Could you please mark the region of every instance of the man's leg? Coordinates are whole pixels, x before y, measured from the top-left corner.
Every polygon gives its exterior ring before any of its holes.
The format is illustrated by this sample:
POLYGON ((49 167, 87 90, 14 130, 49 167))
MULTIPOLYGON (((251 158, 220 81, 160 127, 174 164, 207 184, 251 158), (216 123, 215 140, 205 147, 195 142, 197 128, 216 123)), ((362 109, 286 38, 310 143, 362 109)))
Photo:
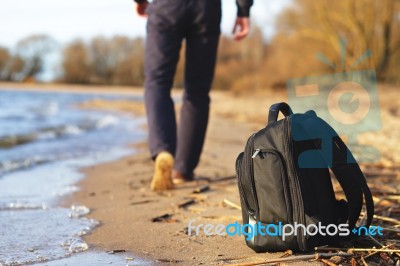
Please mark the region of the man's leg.
POLYGON ((182 40, 183 34, 175 27, 176 21, 170 20, 170 25, 165 22, 165 18, 173 18, 177 19, 179 14, 172 16, 165 14, 165 9, 158 10, 159 6, 151 6, 148 19, 145 55, 145 103, 147 115, 149 135, 148 142, 152 158, 156 159, 155 166, 155 171, 151 187, 154 190, 162 190, 172 188, 171 173, 173 162, 173 156, 176 150, 176 121, 173 101, 170 94, 172 86, 182 40))
POLYGON ((192 27, 188 32, 186 36, 186 54, 185 77, 185 88, 178 132, 178 140, 177 151, 175 161, 175 170, 189 180, 193 171, 198 164, 203 145, 207 127, 210 101, 209 94, 213 78, 220 31, 220 22, 221 16, 220 3, 216 0, 209 0, 207 1, 193 1, 194 5, 193 8, 197 14, 194 18, 194 22, 192 27))
POLYGON ((167 151, 175 155, 176 145, 176 121, 173 101, 170 94, 177 63, 179 58, 179 53, 183 37, 181 33, 175 29, 165 28, 165 25, 160 25, 162 22, 157 13, 157 10, 152 10, 148 19, 146 44, 145 55, 145 103, 147 115, 149 135, 149 146, 151 154, 153 158, 161 151, 167 151))

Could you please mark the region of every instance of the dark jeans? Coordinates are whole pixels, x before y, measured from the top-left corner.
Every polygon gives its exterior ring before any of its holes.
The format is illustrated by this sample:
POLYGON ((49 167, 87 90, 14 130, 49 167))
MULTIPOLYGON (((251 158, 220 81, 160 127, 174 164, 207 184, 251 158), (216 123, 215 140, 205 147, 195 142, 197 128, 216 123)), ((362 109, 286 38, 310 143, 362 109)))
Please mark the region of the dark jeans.
POLYGON ((147 35, 145 57, 145 100, 149 132, 149 148, 153 158, 162 151, 167 151, 175 155, 175 170, 185 174, 191 173, 198 164, 204 141, 208 122, 210 98, 209 93, 213 78, 220 31, 221 11, 221 0, 153 0, 148 9, 147 35), (186 45, 184 81, 184 92, 178 130, 177 129, 174 105, 171 95, 171 89, 181 46, 183 40, 187 41, 186 45))

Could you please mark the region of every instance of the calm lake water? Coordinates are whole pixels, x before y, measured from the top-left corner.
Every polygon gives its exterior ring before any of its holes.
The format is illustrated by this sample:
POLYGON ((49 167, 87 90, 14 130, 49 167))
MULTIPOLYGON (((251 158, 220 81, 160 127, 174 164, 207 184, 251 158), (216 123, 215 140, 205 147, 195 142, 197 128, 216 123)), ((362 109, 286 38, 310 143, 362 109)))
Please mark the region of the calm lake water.
POLYGON ((88 248, 82 237, 97 226, 99 222, 84 217, 90 210, 84 206, 75 205, 70 208, 61 208, 60 203, 64 196, 77 190, 76 184, 83 176, 78 170, 83 167, 114 160, 133 152, 125 148, 127 144, 144 138, 144 133, 138 128, 145 120, 117 112, 110 112, 78 109, 77 104, 93 99, 104 99, 115 100, 121 98, 135 100, 142 99, 126 96, 112 95, 18 91, 17 90, 0 90, 0 265, 34 264, 43 262, 47 265, 99 265, 111 263, 122 265, 141 264, 145 261, 126 261, 124 255, 111 255, 88 248))

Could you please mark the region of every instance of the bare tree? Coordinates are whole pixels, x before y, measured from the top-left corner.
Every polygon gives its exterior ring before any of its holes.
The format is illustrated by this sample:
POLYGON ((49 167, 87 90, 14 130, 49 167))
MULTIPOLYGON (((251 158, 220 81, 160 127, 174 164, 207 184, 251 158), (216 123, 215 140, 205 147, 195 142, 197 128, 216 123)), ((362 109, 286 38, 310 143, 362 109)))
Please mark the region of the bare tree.
POLYGON ((105 84, 110 83, 111 78, 113 75, 115 63, 114 59, 111 54, 111 48, 110 43, 108 39, 104 37, 97 37, 92 39, 89 45, 89 55, 92 74, 92 82, 97 83, 103 83, 105 84))
POLYGON ((55 48, 56 42, 50 37, 46 35, 33 35, 19 41, 17 45, 17 55, 25 62, 24 66, 24 70, 22 72, 22 80, 25 80, 33 78, 43 70, 44 64, 45 56, 55 48))
POLYGON ((258 89, 264 86, 262 77, 266 75, 262 73, 262 67, 266 59, 266 52, 268 46, 264 40, 261 30, 257 26, 253 26, 251 34, 244 40, 240 42, 235 42, 223 35, 220 40, 214 85, 215 89, 231 90, 236 93, 247 92, 251 89, 258 89))
POLYGON ((142 86, 144 82, 144 42, 143 38, 137 38, 133 40, 133 49, 131 52, 130 56, 127 60, 127 64, 131 64, 131 72, 133 83, 133 85, 140 86, 142 86))
POLYGON ((125 85, 133 85, 142 86, 144 81, 144 72, 143 68, 144 62, 144 42, 142 38, 133 39, 123 36, 116 36, 111 38, 99 37, 94 38, 87 45, 81 40, 77 40, 67 45, 63 50, 62 67, 63 73, 62 80, 69 83, 87 83, 102 84, 125 85))
POLYGON ((62 63, 61 63, 63 72, 62 81, 69 83, 80 83, 82 84, 89 83, 91 74, 88 59, 88 52, 86 46, 82 40, 76 40, 69 44, 63 49, 62 58, 62 63))
POLYGON ((123 36, 116 36, 112 38, 97 37, 93 39, 88 46, 90 67, 92 75, 91 82, 106 84, 133 85, 142 85, 144 80, 143 67, 144 44, 142 38, 133 39, 123 36))
MULTIPOLYGON (((366 68, 375 68, 380 79, 384 78, 389 66, 390 60, 400 48, 400 39, 398 35, 400 28, 399 14, 400 10, 400 2, 397 0, 367 0, 349 1, 341 0, 337 1, 321 0, 316 1, 308 0, 295 0, 293 6, 285 11, 281 16, 277 24, 278 34, 279 38, 286 36, 288 41, 293 41, 299 43, 307 43, 312 47, 318 46, 320 51, 324 52, 332 62, 337 71, 345 71, 350 69, 359 67, 366 68), (354 65, 358 58, 367 50, 371 51, 371 57, 358 66, 354 65), (346 59, 342 62, 344 55, 340 48, 339 39, 347 39, 346 55, 346 59)), ((302 50, 298 50, 298 56, 304 58, 302 50)))
POLYGON ((113 84, 130 85, 143 85, 143 54, 144 56, 143 40, 139 38, 137 39, 132 39, 120 36, 116 36, 110 40, 112 53, 115 60, 115 70, 113 74, 112 81, 113 84))
POLYGON ((25 66, 25 62, 21 57, 17 55, 13 55, 9 60, 5 73, 5 80, 10 81, 21 81, 25 77, 24 72, 25 66))
POLYGON ((11 56, 7 48, 0 47, 0 80, 4 80, 4 78, 6 75, 6 68, 11 56))

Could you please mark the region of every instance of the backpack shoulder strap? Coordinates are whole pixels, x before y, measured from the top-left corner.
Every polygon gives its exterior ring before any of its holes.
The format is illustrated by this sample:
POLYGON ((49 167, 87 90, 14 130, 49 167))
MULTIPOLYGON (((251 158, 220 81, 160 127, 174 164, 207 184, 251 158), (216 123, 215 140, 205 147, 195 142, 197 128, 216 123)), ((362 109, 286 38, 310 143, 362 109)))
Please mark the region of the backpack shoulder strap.
POLYGON ((356 161, 346 145, 338 135, 332 140, 333 148, 333 163, 331 168, 337 179, 342 187, 348 201, 349 211, 349 225, 351 229, 354 227, 359 217, 363 203, 362 200, 362 196, 364 196, 367 212, 367 221, 366 226, 369 227, 372 221, 374 213, 374 205, 372 195, 362 172, 356 161))
POLYGON ((305 157, 309 161, 318 160, 322 160, 320 167, 330 167, 341 186, 348 202, 348 220, 350 231, 354 228, 359 217, 363 204, 363 197, 365 198, 367 213, 367 226, 369 226, 373 218, 374 208, 372 196, 365 179, 358 164, 344 142, 340 138, 337 133, 327 122, 320 118, 313 111, 309 111, 304 114, 297 114, 292 116, 291 123, 292 136, 297 141, 302 139, 315 140, 320 139, 325 141, 329 140, 330 145, 332 145, 332 149, 322 150, 322 147, 317 148, 313 154, 319 156, 305 157))

